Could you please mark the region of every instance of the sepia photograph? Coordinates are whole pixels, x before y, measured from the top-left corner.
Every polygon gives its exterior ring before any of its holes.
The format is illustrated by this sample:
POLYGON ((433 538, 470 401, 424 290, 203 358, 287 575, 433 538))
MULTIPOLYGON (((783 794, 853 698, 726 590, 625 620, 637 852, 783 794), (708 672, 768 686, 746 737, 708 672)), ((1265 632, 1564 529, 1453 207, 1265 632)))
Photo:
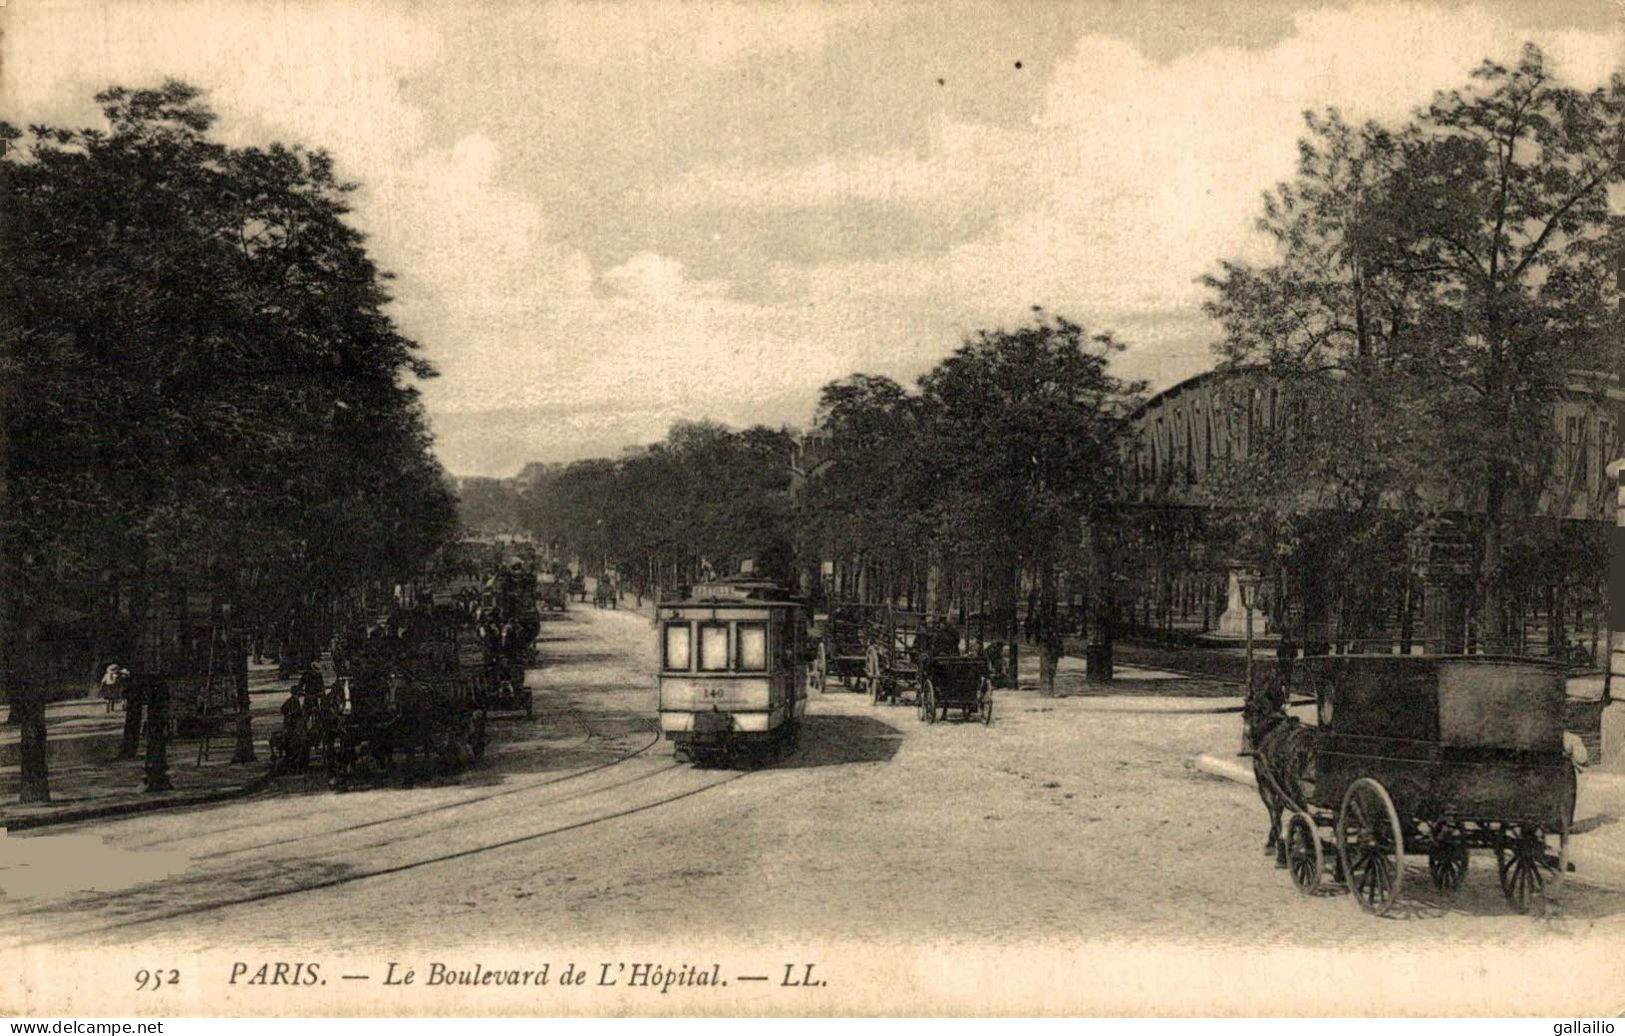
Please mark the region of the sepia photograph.
POLYGON ((1611 1033, 1624 1004, 1625 672, 1625 0, 0 0, 0 1010, 13 1019, 831 1017, 1562 1018, 1570 1033, 1611 1033))

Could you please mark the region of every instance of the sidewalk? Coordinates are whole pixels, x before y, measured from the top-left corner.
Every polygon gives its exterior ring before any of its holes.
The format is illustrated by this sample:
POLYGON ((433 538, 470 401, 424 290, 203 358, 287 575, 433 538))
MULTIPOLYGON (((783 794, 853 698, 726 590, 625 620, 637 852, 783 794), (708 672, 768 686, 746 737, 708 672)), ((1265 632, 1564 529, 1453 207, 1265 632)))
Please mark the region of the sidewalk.
POLYGON ((169 776, 174 789, 160 793, 143 792, 145 742, 137 759, 117 760, 126 715, 120 710, 109 713, 101 699, 80 699, 48 704, 46 718, 50 802, 21 805, 17 800, 20 788, 20 728, 0 725, 0 827, 15 830, 210 802, 252 793, 270 781, 268 735, 282 724, 280 710, 293 681, 275 679, 275 666, 250 668, 250 695, 256 762, 233 765, 235 738, 232 731, 210 738, 207 759, 200 762, 198 739, 173 740, 168 747, 169 776))

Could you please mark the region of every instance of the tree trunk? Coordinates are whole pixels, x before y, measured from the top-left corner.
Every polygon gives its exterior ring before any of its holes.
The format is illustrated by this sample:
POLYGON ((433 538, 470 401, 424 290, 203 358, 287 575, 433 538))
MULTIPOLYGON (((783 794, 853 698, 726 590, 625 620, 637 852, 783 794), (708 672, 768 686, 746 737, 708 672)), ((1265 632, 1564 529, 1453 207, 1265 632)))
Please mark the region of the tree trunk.
POLYGON ((12 699, 11 712, 21 729, 20 759, 21 783, 19 802, 24 803, 50 802, 46 740, 46 706, 44 689, 31 681, 29 686, 11 688, 12 699))
POLYGON ((1085 531, 1084 552, 1088 575, 1085 603, 1086 619, 1084 629, 1086 638, 1085 681, 1090 684, 1109 684, 1114 678, 1114 645, 1117 603, 1114 559, 1111 552, 1112 541, 1098 529, 1091 527, 1085 531))
POLYGON ((1056 598, 1056 571, 1052 548, 1038 565, 1038 632, 1037 641, 1040 653, 1040 694, 1054 697, 1056 673, 1064 645, 1056 598))
POLYGON ((256 762, 253 736, 246 647, 236 629, 232 628, 228 632, 226 639, 228 659, 235 692, 233 697, 237 707, 236 740, 232 761, 235 765, 256 762))
POLYGON ((1494 500, 1484 538, 1481 633, 1485 653, 1494 655, 1507 653, 1507 646, 1504 599, 1501 523, 1499 517, 1501 492, 1492 485, 1489 496, 1494 500))
POLYGON ((154 676, 149 681, 146 696, 148 705, 146 725, 147 752, 144 770, 144 791, 155 793, 171 790, 173 786, 168 775, 167 749, 169 692, 166 679, 161 676, 154 676))
POLYGON ((1002 595, 1001 612, 1005 616, 1006 636, 1008 641, 1009 667, 1009 688, 1019 688, 1020 620, 1019 606, 1021 574, 1019 566, 1012 564, 1006 570, 1005 591, 1002 595))

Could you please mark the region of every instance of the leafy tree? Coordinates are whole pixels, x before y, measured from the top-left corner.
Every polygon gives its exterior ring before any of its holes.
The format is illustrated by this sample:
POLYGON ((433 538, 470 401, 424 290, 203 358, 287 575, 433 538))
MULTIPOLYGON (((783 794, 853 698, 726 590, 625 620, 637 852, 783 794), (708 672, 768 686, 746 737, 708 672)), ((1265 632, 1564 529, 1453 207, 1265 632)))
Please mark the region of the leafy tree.
MULTIPOLYGON (((827 446, 827 464, 813 482, 800 512, 801 551, 812 559, 846 559, 855 571, 873 575, 881 585, 914 575, 932 538, 928 501, 929 470, 922 456, 922 401, 891 379, 875 375, 855 374, 824 386, 814 420, 827 446)), ((879 597, 883 590, 869 586, 869 594, 879 597)))
POLYGON ((758 426, 737 432, 713 421, 675 423, 664 441, 624 458, 580 461, 537 483, 522 501, 522 519, 535 534, 594 569, 609 563, 647 590, 678 585, 695 578, 703 559, 721 570, 736 561, 752 557, 763 571, 786 577, 789 573, 788 492, 790 439, 786 432, 758 426))
POLYGON ((1436 396, 1434 433, 1429 444, 1436 479, 1485 516, 1480 577, 1485 636, 1490 650, 1504 649, 1507 637, 1503 551, 1517 521, 1536 512, 1560 445, 1551 407, 1584 372, 1620 372, 1620 325, 1609 292, 1621 237, 1608 221, 1607 190, 1625 183, 1625 76, 1615 75, 1608 86, 1584 93, 1554 82, 1538 49, 1530 45, 1513 68, 1487 61, 1474 71, 1472 87, 1441 93, 1400 138, 1404 159, 1393 175, 1387 203, 1378 220, 1378 246, 1387 263, 1420 279, 1419 327, 1407 340, 1407 372, 1436 396))
POLYGON ((1527 46, 1516 68, 1485 61, 1466 90, 1446 91, 1399 129, 1348 126, 1334 112, 1309 118, 1296 179, 1267 195, 1261 227, 1278 242, 1279 258, 1262 269, 1227 262, 1208 282, 1216 294, 1208 309, 1225 327, 1220 353, 1232 363, 1263 363, 1304 406, 1215 484, 1224 499, 1241 504, 1246 524, 1273 544, 1327 542, 1329 553, 1293 555, 1296 567, 1363 596, 1361 555, 1404 525, 1423 530, 1447 513, 1481 515, 1480 601, 1489 649, 1504 649, 1507 635, 1505 551, 1552 491, 1560 448, 1552 407, 1591 372, 1620 372, 1618 316, 1608 300, 1612 261, 1620 236, 1607 220, 1606 190, 1620 182, 1625 83, 1618 75, 1605 87, 1584 93, 1554 83, 1537 48, 1527 46), (1340 547, 1309 534, 1317 510, 1343 512, 1340 547))
POLYGON ((1058 573, 1089 523, 1102 527, 1119 501, 1122 443, 1128 406, 1144 387, 1111 375, 1110 357, 1125 348, 1109 334, 1088 335, 1079 324, 1038 311, 1033 324, 1010 331, 980 332, 920 379, 932 480, 941 491, 934 518, 940 540, 981 544, 1008 565, 1012 588, 1018 573, 1027 569, 1036 575, 1043 686, 1050 693, 1061 648, 1056 594, 1058 573))
MULTIPOLYGON (((161 578, 210 589, 232 608, 239 697, 247 704, 242 629, 289 602, 336 593, 410 572, 450 534, 455 518, 412 380, 434 374, 382 310, 390 298, 360 234, 346 223, 348 184, 337 179, 330 155, 297 147, 229 148, 208 137, 214 118, 193 87, 171 81, 156 89, 111 89, 99 95, 108 130, 31 127, 28 134, 1 125, 0 200, 8 215, 0 235, 4 301, 0 325, 8 503, 0 522, 7 572, 6 637, 13 637, 18 594, 53 587, 58 598, 80 598, 123 585, 143 593, 161 578)), ((237 758, 252 757, 244 728, 237 758)))

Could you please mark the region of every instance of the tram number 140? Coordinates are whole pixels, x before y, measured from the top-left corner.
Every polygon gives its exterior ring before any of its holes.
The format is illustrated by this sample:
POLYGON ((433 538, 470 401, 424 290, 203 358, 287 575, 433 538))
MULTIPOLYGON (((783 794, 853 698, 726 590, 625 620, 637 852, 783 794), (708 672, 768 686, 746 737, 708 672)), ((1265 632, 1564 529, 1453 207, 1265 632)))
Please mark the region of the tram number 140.
POLYGON ((703 689, 703 695, 705 699, 712 700, 719 700, 725 698, 725 688, 719 686, 717 687, 707 687, 703 689))

